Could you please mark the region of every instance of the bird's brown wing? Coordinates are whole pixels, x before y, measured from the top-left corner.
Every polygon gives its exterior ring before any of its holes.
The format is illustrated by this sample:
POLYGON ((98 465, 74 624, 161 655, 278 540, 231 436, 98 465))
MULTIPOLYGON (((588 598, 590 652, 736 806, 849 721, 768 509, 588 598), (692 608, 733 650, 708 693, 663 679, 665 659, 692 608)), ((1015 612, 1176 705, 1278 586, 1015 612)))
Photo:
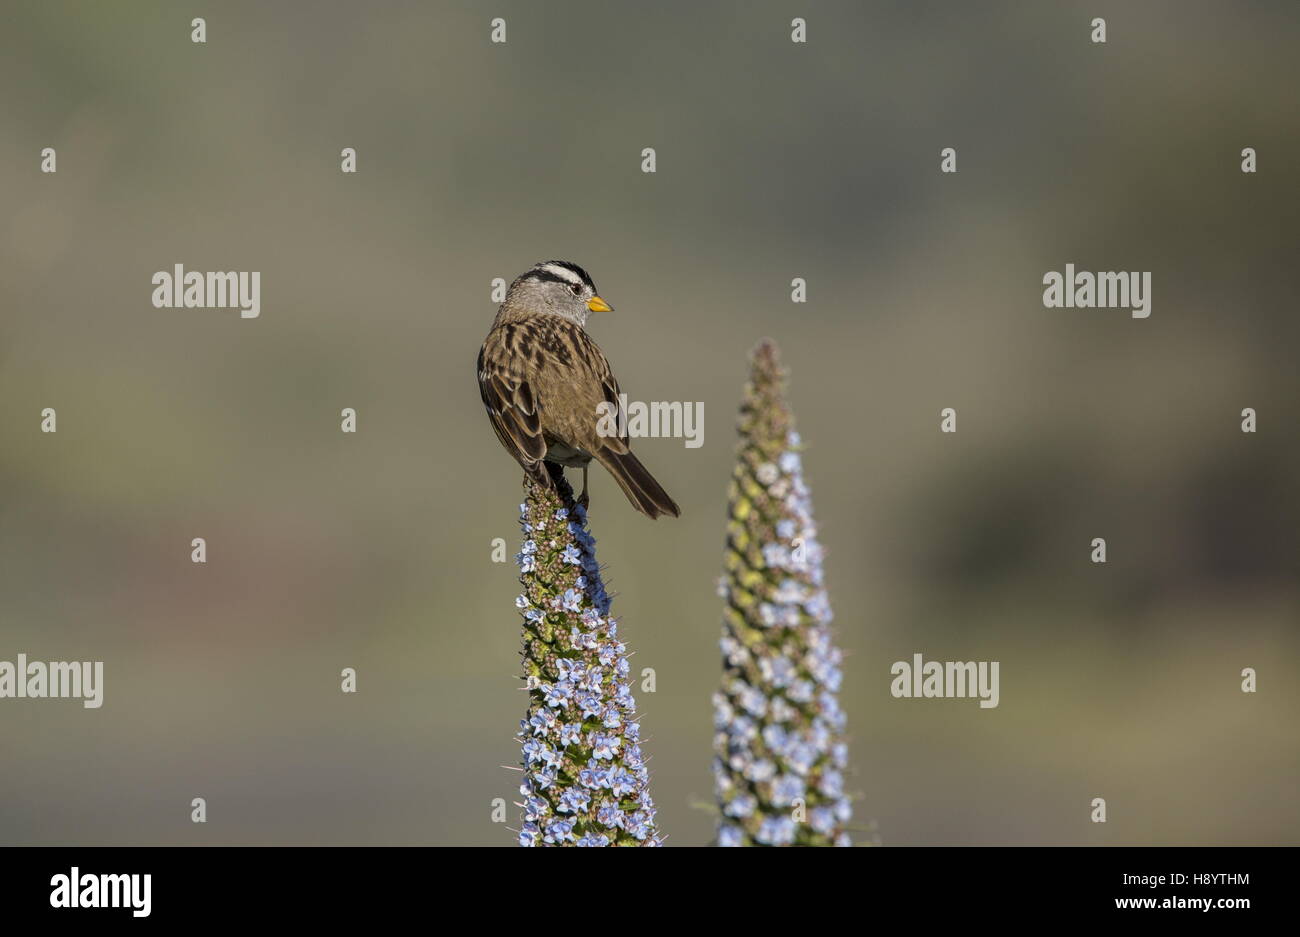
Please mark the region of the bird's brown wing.
POLYGON ((513 335, 503 329, 492 329, 480 350, 477 367, 481 396, 494 430, 504 448, 531 474, 536 474, 539 464, 546 454, 547 444, 543 436, 538 402, 526 374, 523 361, 511 349, 513 335))
POLYGON ((490 332, 479 354, 478 371, 481 394, 500 442, 538 483, 550 485, 549 475, 541 466, 551 444, 588 452, 609 470, 634 506, 652 518, 665 513, 678 516, 679 508, 630 451, 626 431, 603 434, 598 406, 606 402, 610 418, 618 419, 620 390, 606 357, 580 326, 560 316, 536 315, 498 323, 490 332))
MULTIPOLYGON (((620 387, 604 354, 584 330, 575 329, 576 338, 580 355, 584 360, 592 375, 594 384, 598 385, 603 402, 609 405, 608 411, 614 420, 618 420, 620 400, 620 387)), ((620 432, 616 434, 600 436, 599 443, 602 448, 608 448, 620 454, 628 451, 626 427, 618 425, 620 432)), ((593 403, 592 414, 594 419, 596 407, 593 403)))
MULTIPOLYGON (((680 516, 680 508, 631 451, 625 426, 618 434, 601 434, 595 431, 599 423, 586 423, 590 435, 579 440, 609 472, 624 492, 632 505, 652 519, 664 514, 680 516)), ((577 329, 574 341, 576 353, 591 376, 588 381, 593 390, 590 396, 594 398, 597 394, 612 407, 611 414, 618 416, 621 391, 605 356, 584 331, 577 329)), ((598 401, 589 400, 587 413, 594 414, 598 401)), ((549 414, 544 414, 544 423, 549 421, 549 414)))
POLYGON ((620 390, 606 357, 581 326, 559 316, 536 316, 521 325, 520 353, 526 357, 539 405, 543 433, 546 438, 596 455, 604 447, 620 454, 627 451, 627 433, 601 433, 612 423, 617 426, 620 390), (609 418, 602 420, 602 404, 607 404, 603 411, 609 418))

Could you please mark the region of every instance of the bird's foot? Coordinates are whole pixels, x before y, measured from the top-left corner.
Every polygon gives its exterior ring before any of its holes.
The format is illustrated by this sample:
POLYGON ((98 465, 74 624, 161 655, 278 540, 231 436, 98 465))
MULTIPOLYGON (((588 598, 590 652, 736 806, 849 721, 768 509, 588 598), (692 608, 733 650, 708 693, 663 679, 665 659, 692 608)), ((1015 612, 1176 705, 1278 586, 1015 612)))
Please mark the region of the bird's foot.
POLYGON ((588 489, 588 464, 583 464, 582 469, 583 481, 582 490, 577 500, 577 504, 581 506, 585 515, 589 504, 588 489))

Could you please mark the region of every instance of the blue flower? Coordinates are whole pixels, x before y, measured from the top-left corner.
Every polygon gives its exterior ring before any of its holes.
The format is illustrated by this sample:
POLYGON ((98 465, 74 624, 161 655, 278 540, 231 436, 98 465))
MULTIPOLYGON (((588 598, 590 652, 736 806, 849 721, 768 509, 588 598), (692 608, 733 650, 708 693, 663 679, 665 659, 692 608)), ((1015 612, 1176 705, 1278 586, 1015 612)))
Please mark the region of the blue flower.
POLYGON ((591 751, 594 757, 600 760, 609 760, 615 757, 618 753, 619 746, 621 741, 615 733, 604 733, 592 732, 590 740, 591 751))
POLYGON ((838 798, 842 796, 843 790, 843 775, 837 770, 831 769, 824 772, 818 784, 819 790, 828 797, 833 798, 838 798))
POLYGON ((645 840, 653 835, 653 825, 654 819, 649 811, 641 810, 631 815, 626 821, 626 828, 631 835, 638 840, 645 840))
POLYGON ((571 685, 562 681, 554 684, 545 684, 540 686, 546 705, 557 708, 563 706, 572 697, 573 693, 571 685))
POLYGON ((569 820, 555 819, 546 824, 544 840, 549 843, 557 843, 573 840, 573 822, 569 820))
POLYGON ((786 545, 779 543, 767 543, 762 548, 763 563, 769 568, 782 569, 790 564, 790 550, 786 545))
POLYGON ((741 704, 748 713, 757 717, 764 715, 767 709, 767 699, 759 688, 745 686, 741 693, 741 704))
POLYGON ((770 816, 763 820, 758 831, 755 835, 757 841, 766 845, 775 846, 788 845, 793 842, 795 833, 795 825, 793 820, 786 816, 770 816))
POLYGON ((604 702, 600 695, 595 693, 587 693, 578 700, 578 704, 583 718, 600 718, 604 711, 604 702))
POLYGON ((539 709, 529 718, 528 723, 531 728, 534 735, 541 736, 546 736, 551 730, 556 722, 556 714, 550 709, 539 709))
POLYGON ((772 802, 778 806, 792 806, 795 801, 804 798, 805 787, 802 779, 793 775, 781 775, 772 783, 772 802))
POLYGON ((621 828, 624 824, 624 814, 614 803, 608 800, 603 800, 597 811, 597 821, 607 827, 614 828, 621 828))
POLYGON ((778 724, 773 724, 765 727, 762 731, 762 736, 765 743, 772 751, 778 754, 782 754, 788 743, 788 732, 784 727, 778 724))
POLYGON ((741 847, 745 845, 745 836, 743 828, 729 824, 725 824, 719 827, 718 834, 718 845, 721 847, 741 847))
POLYGON ((592 789, 606 788, 610 786, 609 769, 601 767, 593 762, 589 762, 588 766, 582 769, 579 774, 579 782, 585 787, 592 789))
POLYGON ((741 792, 724 805, 723 812, 728 816, 738 818, 745 818, 751 816, 757 807, 757 800, 753 795, 741 792))
POLYGON ((562 793, 556 809, 563 813, 573 813, 585 811, 590 801, 590 794, 581 788, 569 788, 562 793))
POLYGON ((549 803, 543 798, 535 796, 527 796, 523 804, 524 814, 525 821, 535 821, 548 815, 551 809, 549 803))
POLYGON ((638 781, 635 775, 625 769, 611 768, 609 778, 609 786, 613 794, 620 797, 634 792, 638 786, 638 781))
POLYGON ((801 742, 789 747, 784 755, 786 762, 792 770, 801 775, 806 775, 811 771, 819 756, 816 747, 807 743, 801 742))
POLYGON ((797 670, 795 664, 786 657, 780 655, 771 657, 764 657, 760 664, 760 670, 765 680, 772 686, 779 689, 788 686, 796 676, 797 670))

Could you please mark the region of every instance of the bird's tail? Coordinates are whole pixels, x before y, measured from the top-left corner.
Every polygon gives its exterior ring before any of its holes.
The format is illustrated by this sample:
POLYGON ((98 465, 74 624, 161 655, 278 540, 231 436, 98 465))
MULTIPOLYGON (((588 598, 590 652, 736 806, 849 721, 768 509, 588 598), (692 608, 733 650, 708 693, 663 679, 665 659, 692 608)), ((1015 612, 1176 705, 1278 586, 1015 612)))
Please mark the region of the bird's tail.
POLYGON ((597 452, 597 458, 615 479, 634 507, 652 519, 664 514, 680 517, 680 509, 638 459, 629 451, 621 454, 613 452, 606 448, 597 452))

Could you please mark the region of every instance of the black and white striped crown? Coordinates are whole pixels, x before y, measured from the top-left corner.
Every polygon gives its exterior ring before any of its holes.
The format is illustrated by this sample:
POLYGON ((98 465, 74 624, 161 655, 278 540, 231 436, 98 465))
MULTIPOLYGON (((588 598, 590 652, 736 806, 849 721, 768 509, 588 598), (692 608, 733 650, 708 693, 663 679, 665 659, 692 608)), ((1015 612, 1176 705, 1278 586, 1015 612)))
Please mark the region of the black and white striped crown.
POLYGON ((572 287, 587 287, 594 293, 596 288, 589 274, 581 267, 569 261, 551 260, 537 263, 519 278, 523 280, 533 280, 543 282, 556 282, 572 287))

